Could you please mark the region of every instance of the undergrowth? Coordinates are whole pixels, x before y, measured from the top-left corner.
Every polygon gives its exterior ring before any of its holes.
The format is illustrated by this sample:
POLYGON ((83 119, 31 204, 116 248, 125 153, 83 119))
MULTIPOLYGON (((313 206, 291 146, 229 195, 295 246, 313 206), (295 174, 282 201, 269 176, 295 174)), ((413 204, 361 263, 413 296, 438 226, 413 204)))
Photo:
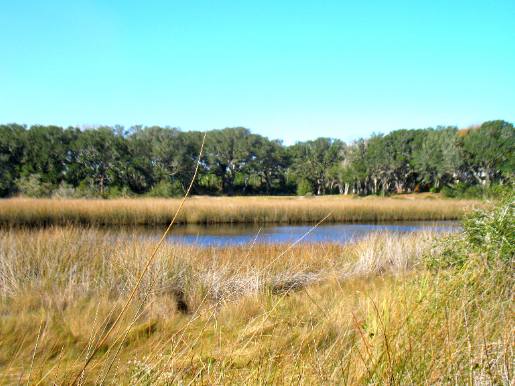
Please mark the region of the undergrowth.
POLYGON ((506 196, 495 205, 487 209, 475 209, 465 216, 463 220, 463 232, 447 236, 436 245, 437 253, 429 254, 426 260, 427 266, 432 269, 440 269, 461 267, 470 260, 472 256, 489 264, 502 263, 508 268, 513 268, 515 253, 515 195, 506 196))

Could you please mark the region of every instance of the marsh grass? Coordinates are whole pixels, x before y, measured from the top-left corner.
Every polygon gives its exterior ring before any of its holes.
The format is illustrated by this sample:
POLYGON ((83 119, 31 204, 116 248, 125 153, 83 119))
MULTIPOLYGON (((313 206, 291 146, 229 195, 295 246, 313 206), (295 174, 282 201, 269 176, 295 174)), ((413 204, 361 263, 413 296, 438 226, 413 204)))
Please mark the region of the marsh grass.
MULTIPOLYGON (((318 244, 298 244, 277 259, 287 246, 260 244, 220 248, 165 244, 158 254, 120 325, 120 329, 107 340, 94 358, 82 383, 151 384, 256 384, 269 383, 322 384, 341 383, 358 384, 511 383, 513 376, 513 343, 511 307, 512 282, 504 271, 475 260, 454 271, 427 272, 422 262, 438 235, 428 233, 401 236, 388 234, 374 235, 350 245, 318 244), (188 308, 186 312, 178 307, 177 293, 181 293, 188 308)), ((0 231, 0 383, 28 382, 29 368, 32 382, 64 384, 71 381, 100 335, 113 322, 154 244, 141 239, 135 234, 79 227, 52 227, 44 229, 13 229, 0 231)))
MULTIPOLYGON (((405 195, 391 198, 370 197, 358 198, 339 196, 329 196, 305 198, 300 197, 191 197, 185 204, 184 211, 177 217, 177 223, 200 224, 229 223, 315 223, 332 211, 328 222, 370 222, 420 220, 453 220, 460 219, 466 211, 475 206, 481 206, 480 201, 443 199, 432 196, 405 195)), ((18 199, 0 200, 0 225, 21 225, 36 226, 61 225, 168 225, 171 216, 179 206, 180 200, 174 199, 155 199, 73 200, 45 199, 18 199)))

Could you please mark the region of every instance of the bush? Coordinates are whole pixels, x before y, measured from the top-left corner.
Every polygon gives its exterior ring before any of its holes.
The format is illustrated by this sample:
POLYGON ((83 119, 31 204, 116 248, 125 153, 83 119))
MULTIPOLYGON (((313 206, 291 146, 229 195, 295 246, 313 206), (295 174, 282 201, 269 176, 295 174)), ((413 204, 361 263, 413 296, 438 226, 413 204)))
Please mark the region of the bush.
POLYGON ((513 187, 510 183, 502 185, 498 184, 488 186, 474 185, 467 185, 461 182, 451 186, 444 186, 441 191, 444 196, 450 198, 460 198, 471 199, 475 198, 492 199, 499 199, 508 195, 513 191, 513 187))
POLYGON ((63 180, 57 189, 52 192, 52 197, 60 199, 65 198, 73 198, 77 197, 77 193, 75 188, 71 185, 66 183, 63 180))
POLYGON ((22 176, 16 180, 16 186, 19 193, 24 196, 36 198, 46 197, 50 196, 52 189, 52 185, 48 183, 42 182, 39 174, 32 174, 28 176, 22 176))
POLYGON ((503 200, 500 204, 491 211, 485 210, 477 210, 470 215, 466 217, 463 223, 466 240, 473 248, 482 253, 491 261, 495 260, 499 260, 505 263, 509 263, 513 260, 515 253, 515 195, 503 200))
POLYGON ((183 195, 184 191, 182 185, 177 181, 169 182, 171 181, 161 180, 160 182, 153 186, 151 190, 149 191, 148 196, 155 197, 174 197, 183 195))
POLYGON ((300 179, 297 185, 297 195, 302 196, 308 195, 312 195, 313 193, 312 186, 307 180, 303 179, 300 179))
POLYGON ((483 261, 490 265, 499 262, 510 267, 515 256, 515 195, 512 193, 492 207, 485 209, 478 209, 466 216, 463 222, 463 232, 457 235, 452 235, 442 240, 433 253, 427 258, 426 262, 429 268, 438 269, 463 266, 473 256, 478 256, 483 261))
POLYGON ((462 198, 467 195, 467 191, 468 187, 467 185, 461 182, 458 182, 457 184, 450 186, 444 186, 441 190, 442 194, 446 197, 453 198, 462 198))
POLYGON ((109 188, 107 193, 106 198, 123 198, 128 197, 132 194, 129 188, 125 186, 121 187, 117 186, 113 186, 109 188))
POLYGON ((99 198, 100 196, 99 192, 93 187, 93 184, 91 179, 90 178, 86 178, 79 183, 79 185, 76 190, 76 196, 82 198, 99 198))

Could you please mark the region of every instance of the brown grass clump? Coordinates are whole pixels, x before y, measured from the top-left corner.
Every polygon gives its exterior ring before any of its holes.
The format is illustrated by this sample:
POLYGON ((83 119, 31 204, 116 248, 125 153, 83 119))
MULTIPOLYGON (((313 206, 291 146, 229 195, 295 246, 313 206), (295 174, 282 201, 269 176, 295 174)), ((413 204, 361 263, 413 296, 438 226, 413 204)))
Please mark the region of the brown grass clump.
MULTIPOLYGON (((389 198, 370 197, 358 198, 339 196, 330 196, 306 198, 300 197, 193 197, 186 202, 184 211, 179 215, 177 222, 193 224, 234 223, 313 223, 324 217, 327 213, 332 212, 329 222, 370 222, 420 220, 453 220, 460 219, 466 210, 479 205, 479 201, 442 199, 429 195, 416 196, 406 195, 389 198)), ((14 199, 0 200, 0 225, 28 225, 32 226, 53 225, 161 225, 168 224, 171 216, 179 205, 180 199, 135 199, 89 200, 25 199, 14 199)))

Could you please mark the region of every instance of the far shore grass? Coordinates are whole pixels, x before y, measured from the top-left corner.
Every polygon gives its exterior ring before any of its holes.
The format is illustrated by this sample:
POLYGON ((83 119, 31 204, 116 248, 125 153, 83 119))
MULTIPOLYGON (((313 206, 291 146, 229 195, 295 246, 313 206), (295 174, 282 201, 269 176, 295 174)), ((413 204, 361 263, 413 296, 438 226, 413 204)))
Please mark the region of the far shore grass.
MULTIPOLYGON (((320 197, 274 197, 270 196, 236 197, 217 197, 195 196, 188 199, 177 221, 182 224, 279 223, 291 224, 298 223, 314 223, 331 213, 326 222, 366 222, 439 220, 459 220, 467 210, 484 204, 476 200, 464 200, 444 199, 437 195, 427 194, 413 194, 388 197, 324 196, 320 197)), ((99 226, 122 225, 163 225, 168 223, 179 204, 179 199, 131 198, 105 200, 97 199, 39 199, 16 198, 0 200, 0 226, 93 225, 99 226)))

